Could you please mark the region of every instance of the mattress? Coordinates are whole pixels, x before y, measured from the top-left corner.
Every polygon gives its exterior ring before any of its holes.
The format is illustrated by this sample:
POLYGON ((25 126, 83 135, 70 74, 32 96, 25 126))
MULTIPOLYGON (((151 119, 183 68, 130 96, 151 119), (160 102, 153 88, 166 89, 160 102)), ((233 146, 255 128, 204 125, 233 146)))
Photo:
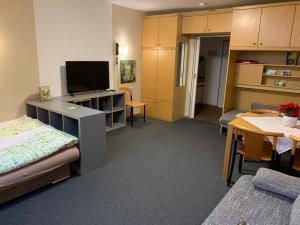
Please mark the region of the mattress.
POLYGON ((79 151, 77 147, 71 147, 64 150, 60 150, 60 151, 48 157, 43 159, 21 168, 11 172, 4 174, 0 175, 0 191, 4 190, 12 186, 28 181, 43 175, 64 165, 68 164, 77 160, 80 155, 79 151))

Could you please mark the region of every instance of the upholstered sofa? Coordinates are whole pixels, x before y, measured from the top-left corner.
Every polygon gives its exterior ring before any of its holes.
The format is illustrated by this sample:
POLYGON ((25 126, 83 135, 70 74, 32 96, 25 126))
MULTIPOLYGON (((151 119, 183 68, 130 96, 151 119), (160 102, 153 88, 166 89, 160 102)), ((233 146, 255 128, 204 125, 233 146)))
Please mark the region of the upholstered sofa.
POLYGON ((232 188, 225 196, 205 221, 202 225, 236 225, 240 224, 255 225, 300 225, 300 179, 267 169, 259 169, 256 176, 245 175, 240 178, 232 188))

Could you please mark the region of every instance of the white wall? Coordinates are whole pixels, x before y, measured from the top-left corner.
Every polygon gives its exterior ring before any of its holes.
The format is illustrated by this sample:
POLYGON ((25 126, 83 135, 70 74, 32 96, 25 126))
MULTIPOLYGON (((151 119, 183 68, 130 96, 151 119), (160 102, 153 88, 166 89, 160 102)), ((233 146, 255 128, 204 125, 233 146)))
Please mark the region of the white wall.
POLYGON ((72 60, 109 60, 110 64, 111 88, 113 88, 112 57, 112 5, 103 0, 34 0, 34 10, 35 18, 39 68, 40 80, 40 85, 50 85, 52 96, 58 96, 66 93, 65 65, 65 61, 72 60))
POLYGON ((24 101, 32 95, 38 92, 39 79, 38 74, 37 53, 35 35, 35 30, 33 12, 33 5, 32 0, 8 0, 4 1, 0 1, 0 100, 1 104, 0 113, 0 121, 10 120, 25 114, 25 106, 24 101))
MULTIPOLYGON (((132 83, 125 84, 123 85, 134 87, 134 91, 133 100, 138 102, 141 98, 141 43, 142 23, 143 13, 138 11, 114 5, 112 7, 113 35, 113 39, 114 43, 118 42, 120 46, 128 46, 128 56, 122 56, 118 59, 123 59, 136 60, 137 71, 136 82, 132 83)), ((121 86, 120 82, 119 63, 117 66, 114 58, 114 87, 117 88, 121 86)))

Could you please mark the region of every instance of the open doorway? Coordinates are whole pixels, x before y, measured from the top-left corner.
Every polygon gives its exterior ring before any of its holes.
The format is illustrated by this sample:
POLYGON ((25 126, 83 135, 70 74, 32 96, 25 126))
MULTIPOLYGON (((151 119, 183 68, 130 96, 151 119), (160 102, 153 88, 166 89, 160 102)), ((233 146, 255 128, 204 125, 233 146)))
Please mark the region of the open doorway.
POLYGON ((229 37, 219 36, 221 37, 194 37, 193 50, 189 58, 194 62, 191 64, 192 70, 189 82, 191 82, 190 86, 189 107, 189 117, 210 122, 217 123, 222 113, 224 94, 227 66, 229 47, 229 37))

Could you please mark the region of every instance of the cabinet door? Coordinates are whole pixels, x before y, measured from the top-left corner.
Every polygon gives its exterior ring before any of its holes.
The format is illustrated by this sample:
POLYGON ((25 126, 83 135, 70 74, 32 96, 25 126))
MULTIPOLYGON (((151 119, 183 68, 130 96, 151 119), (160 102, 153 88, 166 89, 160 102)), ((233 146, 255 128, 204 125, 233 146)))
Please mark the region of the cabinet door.
POLYGON ((172 104, 171 102, 159 101, 157 101, 156 104, 156 116, 159 118, 164 119, 170 121, 172 120, 172 108, 173 110, 172 104))
POLYGON ((142 96, 148 98, 156 98, 156 93, 157 73, 157 50, 143 50, 142 53, 142 96))
POLYGON ((156 115, 156 105, 157 105, 155 100, 147 98, 143 98, 143 101, 146 105, 146 116, 153 117, 157 116, 156 115))
POLYGON ((210 33, 228 33, 231 31, 232 23, 232 13, 226 13, 222 14, 208 15, 208 21, 207 32, 210 33))
POLYGON ((256 47, 258 38, 259 29, 261 13, 261 9, 247 9, 245 10, 237 10, 233 12, 233 19, 232 24, 231 35, 230 46, 240 47, 256 47))
POLYGON ((182 18, 182 34, 192 34, 201 33, 205 33, 207 28, 207 16, 187 16, 182 18))
POLYGON ((278 7, 270 7, 262 9, 261 22, 259 36, 258 47, 288 47, 290 43, 290 40, 293 23, 295 8, 295 6, 282 6, 278 7))
POLYGON ((159 18, 159 39, 158 43, 159 47, 176 47, 177 35, 177 16, 172 16, 170 17, 163 17, 159 18))
POLYGON ((174 82, 175 70, 175 50, 158 50, 158 63, 157 84, 157 96, 156 96, 158 100, 172 101, 173 97, 174 82))
POLYGON ((158 18, 144 18, 143 22, 143 26, 142 43, 142 47, 157 47, 158 45, 158 18))
POLYGON ((291 40, 290 47, 300 47, 300 5, 297 5, 296 7, 296 11, 294 21, 293 27, 291 40))

